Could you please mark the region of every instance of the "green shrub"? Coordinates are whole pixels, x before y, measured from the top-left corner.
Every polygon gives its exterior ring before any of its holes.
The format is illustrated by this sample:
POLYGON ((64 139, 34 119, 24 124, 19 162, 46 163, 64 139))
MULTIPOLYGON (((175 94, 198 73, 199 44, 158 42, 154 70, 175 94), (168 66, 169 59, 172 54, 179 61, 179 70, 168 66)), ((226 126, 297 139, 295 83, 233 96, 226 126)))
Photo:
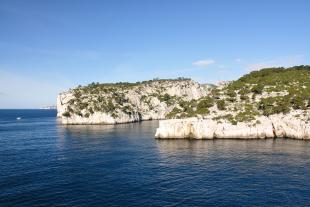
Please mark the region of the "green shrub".
POLYGON ((127 114, 130 115, 133 113, 133 108, 131 106, 127 105, 122 107, 122 111, 127 114))
POLYGON ((236 97, 237 94, 236 93, 234 90, 228 90, 226 94, 230 97, 233 97, 231 98, 236 97))
POLYGON ((244 111, 246 112, 242 112, 238 113, 235 117, 235 120, 238 122, 246 122, 254 120, 255 118, 254 114, 248 111, 244 111))
POLYGON ((71 113, 75 112, 74 111, 70 105, 67 107, 67 111, 71 113))
POLYGON ((228 121, 234 125, 238 124, 237 123, 237 122, 234 118, 232 114, 226 114, 226 115, 214 117, 213 120, 217 121, 222 120, 227 120, 228 121))
POLYGON ((128 99, 126 98, 124 94, 119 94, 115 93, 114 95, 114 99, 117 104, 122 105, 125 103, 128 103, 128 99))
POLYGON ((194 112, 196 113, 192 115, 205 115, 210 113, 209 109, 207 108, 196 108, 198 109, 194 112))
POLYGON ((256 84, 258 85, 255 85, 252 87, 251 92, 253 92, 255 94, 262 94, 264 87, 264 86, 260 84, 256 84))
POLYGON ((116 112, 114 112, 110 115, 114 118, 118 118, 118 116, 116 112))
POLYGON ((176 107, 174 107, 172 111, 166 115, 166 118, 170 119, 171 118, 176 118, 179 113, 183 112, 184 111, 176 107))
POLYGON ((67 111, 63 113, 62 116, 67 117, 67 118, 70 117, 71 117, 71 116, 70 112, 67 111))
POLYGON ((109 100, 107 106, 106 104, 106 108, 107 112, 111 112, 115 110, 116 107, 115 106, 112 101, 113 100, 109 100))
POLYGON ((235 102, 236 100, 236 98, 232 97, 228 97, 226 100, 230 102, 235 102))
POLYGON ((212 96, 216 99, 219 99, 220 95, 220 90, 215 88, 216 89, 212 89, 211 92, 212 96))
POLYGON ((89 108, 88 110, 90 114, 94 114, 94 112, 93 108, 89 108))
POLYGON ((200 108, 209 108, 213 106, 214 104, 214 100, 210 97, 206 97, 202 99, 201 98, 197 105, 198 110, 200 108))
POLYGON ((146 95, 142 95, 140 98, 140 100, 142 103, 145 99, 146 101, 147 96, 146 95))
POLYGON ((307 108, 306 99, 305 101, 302 97, 298 96, 296 96, 292 98, 291 101, 292 107, 295 109, 305 109, 307 108))
POLYGON ((77 99, 81 97, 82 95, 81 91, 79 89, 75 89, 73 93, 74 97, 77 98, 77 99))
POLYGON ((224 100, 219 100, 215 103, 217 104, 217 108, 220 110, 225 110, 226 109, 226 105, 224 100))
POLYGON ((273 114, 283 113, 285 114, 289 112, 290 110, 290 104, 288 96, 284 96, 282 97, 270 97, 261 99, 260 103, 259 101, 258 109, 262 111, 263 115, 268 116, 272 115, 273 114))
POLYGON ((79 111, 78 111, 75 113, 79 116, 83 117, 83 114, 79 111))
POLYGON ((251 91, 246 87, 244 87, 240 89, 238 93, 238 94, 242 95, 246 95, 250 93, 251 91))
POLYGON ((193 112, 193 108, 197 106, 197 101, 194 100, 190 101, 183 101, 183 100, 179 102, 180 107, 182 107, 184 112, 193 112))
POLYGON ((240 95, 240 99, 244 101, 249 100, 249 99, 248 95, 240 95))

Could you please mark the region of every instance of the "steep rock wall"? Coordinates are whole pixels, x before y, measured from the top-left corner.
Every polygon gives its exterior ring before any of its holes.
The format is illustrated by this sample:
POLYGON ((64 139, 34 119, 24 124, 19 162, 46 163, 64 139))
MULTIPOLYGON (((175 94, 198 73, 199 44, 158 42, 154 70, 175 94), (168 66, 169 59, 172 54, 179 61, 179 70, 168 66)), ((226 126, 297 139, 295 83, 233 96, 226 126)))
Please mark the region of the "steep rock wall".
POLYGON ((268 117, 265 116, 257 117, 259 124, 252 125, 248 123, 238 123, 236 126, 228 122, 224 123, 218 123, 210 119, 200 119, 196 118, 163 120, 159 121, 159 127, 156 131, 155 138, 183 138, 206 139, 225 138, 248 139, 256 139, 275 138, 279 137, 299 139, 310 139, 310 124, 300 120, 291 115, 279 115, 281 114, 268 117))

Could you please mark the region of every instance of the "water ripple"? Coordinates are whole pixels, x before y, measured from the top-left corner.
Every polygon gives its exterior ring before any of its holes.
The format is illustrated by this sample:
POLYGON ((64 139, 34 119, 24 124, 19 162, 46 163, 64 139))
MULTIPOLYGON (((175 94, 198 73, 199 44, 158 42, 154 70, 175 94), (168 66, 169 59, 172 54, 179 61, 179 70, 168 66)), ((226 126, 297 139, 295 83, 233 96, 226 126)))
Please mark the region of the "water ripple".
POLYGON ((113 126, 61 126, 49 112, 35 111, 33 116, 28 110, 22 123, 12 118, 23 111, 15 114, 11 111, 6 117, 0 112, 0 189, 0 206, 307 206, 310 202, 310 142, 285 139, 249 140, 154 140, 154 132, 158 125, 158 121, 151 121, 113 126))

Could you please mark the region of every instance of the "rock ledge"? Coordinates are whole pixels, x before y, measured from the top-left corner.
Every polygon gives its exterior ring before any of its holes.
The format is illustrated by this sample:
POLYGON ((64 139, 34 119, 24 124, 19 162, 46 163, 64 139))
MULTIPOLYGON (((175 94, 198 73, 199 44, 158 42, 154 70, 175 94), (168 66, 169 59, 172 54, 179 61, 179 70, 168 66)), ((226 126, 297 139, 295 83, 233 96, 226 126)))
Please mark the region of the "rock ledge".
POLYGON ((242 139, 256 139, 275 138, 279 138, 310 139, 310 125, 290 115, 274 115, 269 117, 263 116, 258 117, 259 124, 241 123, 234 125, 228 122, 222 123, 218 123, 210 119, 201 119, 195 118, 179 119, 163 120, 159 121, 159 127, 156 131, 155 138, 182 138, 205 139, 225 138, 242 139))

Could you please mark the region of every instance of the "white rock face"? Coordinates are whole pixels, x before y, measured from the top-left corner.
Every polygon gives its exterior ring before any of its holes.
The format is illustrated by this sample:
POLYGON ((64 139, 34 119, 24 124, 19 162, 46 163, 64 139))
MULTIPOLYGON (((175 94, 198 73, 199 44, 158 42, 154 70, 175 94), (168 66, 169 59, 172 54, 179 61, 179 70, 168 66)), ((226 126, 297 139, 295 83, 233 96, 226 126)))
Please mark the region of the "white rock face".
POLYGON ((290 115, 274 115, 270 117, 261 116, 256 119, 261 123, 254 125, 247 123, 238 123, 237 125, 233 125, 230 123, 218 123, 210 119, 201 119, 195 118, 181 119, 161 120, 159 123, 159 127, 156 132, 155 137, 158 138, 184 138, 205 139, 224 138, 247 139, 260 139, 281 137, 299 139, 310 139, 310 124, 300 120, 290 115))
MULTIPOLYGON (((231 102, 226 110, 218 110, 216 105, 209 108, 211 112, 209 116, 203 116, 199 115, 198 118, 177 119, 163 120, 179 103, 173 103, 179 101, 189 101, 207 96, 209 88, 190 80, 182 80, 178 81, 153 81, 127 88, 113 88, 118 91, 100 91, 95 93, 91 91, 82 91, 78 99, 74 93, 74 89, 60 94, 57 98, 57 116, 61 118, 63 124, 112 124, 134 122, 145 120, 160 119, 159 126, 155 135, 158 138, 184 138, 207 139, 224 138, 247 139, 260 139, 282 137, 298 139, 310 139, 310 110, 292 110, 288 115, 278 114, 267 117, 265 116, 257 116, 254 121, 248 122, 239 122, 235 125, 225 120, 217 121, 212 119, 220 116, 224 116, 230 113, 235 116, 237 112, 232 106, 239 105, 231 102), (100 105, 100 103, 106 103, 109 101, 116 107, 106 113, 105 109, 106 105, 100 105), (88 105, 76 113, 77 105, 74 101, 82 101, 78 103, 88 105), (172 98, 169 103, 163 101, 163 97, 168 94, 172 98), (115 100, 120 97, 126 99, 121 104, 115 100), (94 109, 96 103, 99 103, 99 109, 93 110, 90 114, 90 108, 94 109), (71 110, 70 116, 66 116, 66 113, 71 110), (126 111, 127 106, 130 110, 126 111)), ((253 100, 257 102, 262 97, 258 96, 253 100)), ((218 86, 219 89, 223 86, 218 86)))
MULTIPOLYGON (((74 99, 73 91, 69 91, 59 94, 57 98, 57 116, 60 117, 63 124, 112 124, 133 122, 145 120, 152 120, 164 119, 166 115, 175 107, 175 103, 169 106, 164 102, 162 102, 155 96, 151 96, 154 94, 162 95, 167 94, 171 96, 180 98, 187 101, 194 99, 198 99, 206 95, 206 89, 196 82, 189 80, 175 81, 153 82, 122 91, 126 99, 128 99, 128 104, 133 110, 129 115, 120 109, 115 110, 116 117, 109 113, 97 111, 89 115, 89 117, 81 116, 75 114, 71 114, 70 117, 63 116, 63 113, 67 111, 70 106, 69 100, 74 99), (142 100, 142 96, 147 97, 147 102, 142 100)), ((111 94, 105 92, 104 96, 106 100, 111 100, 111 94)), ((96 99, 96 96, 90 98, 96 99)))
POLYGON ((62 115, 66 110, 68 105, 68 101, 73 98, 73 95, 71 93, 66 92, 59 94, 57 97, 57 106, 56 104, 57 110, 57 117, 62 117, 62 115))
POLYGON ((310 124, 295 118, 296 117, 290 116, 280 116, 274 115, 269 119, 271 119, 275 130, 275 135, 278 137, 286 137, 298 139, 310 139, 310 124))

